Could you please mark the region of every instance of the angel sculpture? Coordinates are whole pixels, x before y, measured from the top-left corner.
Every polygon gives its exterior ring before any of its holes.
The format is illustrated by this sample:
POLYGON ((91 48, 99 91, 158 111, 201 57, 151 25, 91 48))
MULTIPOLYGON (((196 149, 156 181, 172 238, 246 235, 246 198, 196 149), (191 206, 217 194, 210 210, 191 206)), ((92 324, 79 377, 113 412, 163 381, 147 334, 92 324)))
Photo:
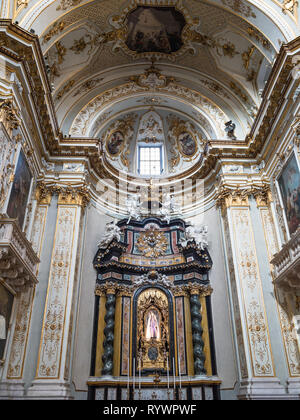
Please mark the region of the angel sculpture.
POLYGON ((141 218, 141 211, 140 194, 130 194, 126 202, 127 210, 129 214, 129 217, 127 223, 128 224, 130 223, 131 219, 135 219, 139 221, 141 218))
POLYGON ((192 225, 187 227, 185 233, 185 237, 180 240, 179 243, 184 247, 186 247, 189 242, 195 241, 197 245, 198 246, 199 246, 201 250, 203 250, 208 247, 208 227, 206 226, 202 226, 198 227, 194 225, 192 225))
POLYGON ((168 225, 169 224, 171 217, 172 214, 181 214, 181 210, 174 196, 168 194, 164 194, 162 203, 160 202, 161 206, 162 206, 158 212, 158 216, 161 216, 163 221, 167 221, 168 225))
POLYGON ((110 244, 113 239, 115 239, 119 242, 121 239, 121 231, 119 227, 116 223, 116 221, 111 222, 106 224, 106 229, 101 241, 98 245, 98 248, 105 248, 110 244))

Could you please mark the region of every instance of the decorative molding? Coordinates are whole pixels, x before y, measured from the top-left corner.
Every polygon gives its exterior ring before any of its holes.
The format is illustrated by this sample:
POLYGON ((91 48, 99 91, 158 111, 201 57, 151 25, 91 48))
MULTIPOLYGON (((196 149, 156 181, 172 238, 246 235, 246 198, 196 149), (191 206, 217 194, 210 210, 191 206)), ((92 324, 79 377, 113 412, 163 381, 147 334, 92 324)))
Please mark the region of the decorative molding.
MULTIPOLYGON (((290 377, 300 377, 300 351, 292 313, 288 304, 290 297, 289 293, 286 292, 285 288, 279 287, 274 283, 274 289, 280 324, 285 350, 285 354, 289 371, 290 377)), ((271 263, 273 256, 277 254, 279 249, 274 223, 270 207, 265 208, 260 208, 260 212, 264 233, 271 269, 273 269, 271 263)), ((292 294, 293 298, 294 294, 292 294)))
POLYGON ((23 233, 14 219, 0 217, 0 275, 8 285, 18 292, 26 291, 28 287, 31 287, 37 284, 36 272, 39 259, 33 250, 32 246, 23 233))
POLYGON ((239 208, 232 206, 230 210, 233 234, 232 240, 235 251, 237 277, 243 298, 240 302, 240 310, 244 312, 246 330, 244 335, 247 335, 248 345, 251 356, 252 375, 255 377, 274 377, 275 375, 267 319, 265 311, 264 301, 260 276, 251 220, 249 207, 239 208))
POLYGON ((72 294, 74 278, 74 269, 77 247, 77 239, 80 216, 80 205, 74 205, 73 196, 71 199, 63 200, 64 205, 59 205, 58 208, 56 230, 50 269, 47 297, 40 346, 37 368, 36 379, 56 379, 63 380, 66 357, 67 346, 64 344, 67 339, 69 329, 70 317, 70 303, 72 300, 72 294), (72 202, 68 205, 64 202, 72 202))
POLYGON ((273 273, 274 283, 279 286, 292 290, 300 289, 300 270, 299 272, 300 264, 300 228, 298 228, 291 238, 274 257, 271 261, 274 267, 273 273))

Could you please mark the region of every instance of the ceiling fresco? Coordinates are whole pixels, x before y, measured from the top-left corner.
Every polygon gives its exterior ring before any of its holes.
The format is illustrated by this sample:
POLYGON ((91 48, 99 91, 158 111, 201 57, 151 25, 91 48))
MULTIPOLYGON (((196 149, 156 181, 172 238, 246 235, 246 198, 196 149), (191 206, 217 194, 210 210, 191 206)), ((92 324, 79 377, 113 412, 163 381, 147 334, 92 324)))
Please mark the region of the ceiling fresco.
POLYGON ((22 27, 38 35, 47 67, 59 125, 63 134, 79 137, 92 137, 98 134, 105 122, 128 109, 132 112, 155 106, 193 116, 207 137, 226 140, 225 123, 231 119, 236 125, 236 134, 238 139, 246 138, 261 102, 261 95, 280 47, 300 34, 298 18, 299 5, 296 1, 276 0, 180 0, 88 0, 2 0, 1 17, 10 17, 22 27))

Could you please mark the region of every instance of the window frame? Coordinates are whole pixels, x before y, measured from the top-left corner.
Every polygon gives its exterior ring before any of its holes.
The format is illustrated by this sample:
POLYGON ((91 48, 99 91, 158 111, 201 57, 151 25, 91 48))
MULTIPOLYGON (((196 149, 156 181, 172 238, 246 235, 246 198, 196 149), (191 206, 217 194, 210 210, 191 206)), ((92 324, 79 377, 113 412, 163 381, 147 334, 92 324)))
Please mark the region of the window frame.
POLYGON ((159 143, 153 144, 154 143, 150 144, 139 144, 138 147, 138 173, 140 176, 148 178, 151 177, 160 177, 164 170, 163 145, 164 144, 157 144, 159 143), (141 175, 141 151, 142 147, 144 149, 154 149, 152 148, 159 149, 160 151, 160 172, 158 175, 150 174, 143 174, 141 175))

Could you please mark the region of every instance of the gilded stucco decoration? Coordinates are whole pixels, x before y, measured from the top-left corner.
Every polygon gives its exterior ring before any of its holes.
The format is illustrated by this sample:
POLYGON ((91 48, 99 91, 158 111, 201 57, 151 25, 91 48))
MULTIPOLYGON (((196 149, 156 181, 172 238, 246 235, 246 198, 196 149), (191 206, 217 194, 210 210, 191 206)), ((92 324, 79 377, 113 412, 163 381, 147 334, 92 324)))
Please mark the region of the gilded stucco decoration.
POLYGON ((244 309, 247 321, 249 336, 249 345, 251 349, 252 357, 252 368, 255 376, 275 376, 272 357, 271 345, 268 330, 267 320, 265 312, 264 302, 262 293, 260 276, 252 230, 249 209, 236 208, 231 209, 234 234, 235 249, 237 261, 238 273, 241 288, 244 298, 244 309))
POLYGON ((165 254, 167 250, 168 246, 168 242, 166 237, 164 233, 159 230, 152 229, 148 229, 140 234, 137 241, 137 248, 141 254, 147 257, 152 258, 156 258, 165 254))
POLYGON ((104 135, 102 140, 104 149, 108 158, 112 161, 119 164, 121 169, 128 168, 130 163, 128 158, 129 154, 129 146, 134 134, 134 124, 136 120, 137 116, 134 114, 129 114, 122 119, 118 120, 109 126, 104 135))
MULTIPOLYGON (((81 136, 88 135, 92 125, 92 122, 99 113, 109 105, 120 99, 124 100, 132 96, 136 96, 147 93, 148 89, 149 88, 141 87, 134 82, 130 82, 107 91, 97 96, 90 102, 78 113, 73 122, 69 133, 74 136, 81 136)), ((178 98, 193 104, 211 119, 214 123, 213 131, 217 131, 218 135, 222 138, 224 137, 224 126, 228 119, 225 113, 209 99, 197 92, 186 87, 173 83, 171 83, 167 86, 159 88, 159 92, 172 98, 178 98)))
POLYGON ((177 117, 171 115, 168 117, 169 129, 168 136, 172 146, 171 155, 171 159, 169 163, 171 171, 174 172, 175 168, 184 165, 184 162, 190 162, 197 158, 198 158, 199 152, 203 151, 203 141, 201 137, 192 123, 188 121, 181 120, 177 117))
POLYGON ((241 0, 221 0, 223 4, 224 5, 230 8, 236 12, 247 18, 251 18, 255 19, 256 17, 256 15, 250 5, 245 4, 245 1, 241 0))

